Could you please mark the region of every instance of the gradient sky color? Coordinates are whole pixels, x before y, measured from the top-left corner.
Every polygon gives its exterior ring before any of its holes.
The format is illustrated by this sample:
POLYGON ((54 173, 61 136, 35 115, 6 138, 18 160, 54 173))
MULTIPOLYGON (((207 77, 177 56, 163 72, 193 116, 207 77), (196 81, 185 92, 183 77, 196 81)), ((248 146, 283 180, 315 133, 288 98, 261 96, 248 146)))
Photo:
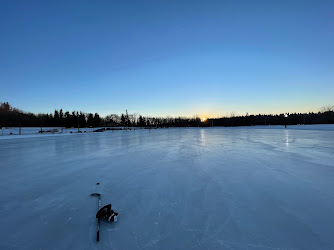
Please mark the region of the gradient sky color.
POLYGON ((2 1, 0 3, 0 102, 7 101, 15 107, 32 112, 53 112, 55 108, 73 111, 98 112, 102 115, 125 112, 159 116, 224 116, 232 112, 242 115, 246 114, 317 111, 324 105, 333 105, 334 87, 334 1, 283 0, 275 1, 236 1, 232 0, 208 1, 123 1, 32 1, 2 1))

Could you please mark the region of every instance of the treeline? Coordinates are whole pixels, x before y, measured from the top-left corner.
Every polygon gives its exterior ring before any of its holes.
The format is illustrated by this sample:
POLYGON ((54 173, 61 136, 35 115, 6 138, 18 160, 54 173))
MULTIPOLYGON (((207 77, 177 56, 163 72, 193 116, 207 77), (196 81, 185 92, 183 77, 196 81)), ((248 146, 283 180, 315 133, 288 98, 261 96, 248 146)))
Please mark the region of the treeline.
POLYGON ((99 127, 103 125, 100 117, 98 113, 93 114, 91 113, 86 114, 86 113, 76 111, 68 112, 70 111, 63 112, 63 110, 55 110, 53 114, 37 114, 22 112, 24 111, 12 107, 8 102, 0 103, 0 127, 65 127, 69 128, 74 127, 99 127))
POLYGON ((242 126, 268 125, 287 125, 310 124, 334 124, 334 107, 327 107, 316 113, 312 112, 306 113, 290 113, 275 115, 261 115, 263 114, 253 115, 239 116, 229 117, 214 119, 209 119, 205 122, 206 126, 242 126))
POLYGON ((104 117, 105 122, 104 125, 107 126, 117 126, 140 127, 195 127, 204 125, 204 124, 199 117, 192 118, 176 117, 178 118, 170 117, 147 117, 137 114, 126 114, 118 115, 115 114, 104 117))
POLYGON ((91 127, 114 126, 139 127, 175 127, 198 126, 203 125, 198 117, 190 119, 181 117, 177 118, 167 117, 163 118, 149 117, 145 117, 138 114, 127 114, 129 113, 119 115, 115 114, 109 115, 103 118, 98 115, 100 114, 85 113, 81 111, 63 112, 63 109, 55 110, 53 114, 38 114, 28 113, 13 107, 8 102, 0 103, 0 127, 53 127, 80 128, 91 127))
POLYGON ((110 126, 145 127, 197 127, 201 126, 205 127, 210 126, 243 126, 266 125, 285 125, 308 124, 334 124, 334 106, 329 106, 325 107, 317 113, 312 112, 308 113, 298 113, 274 115, 262 115, 264 114, 253 115, 237 116, 232 114, 228 117, 209 119, 204 120, 197 117, 192 118, 180 117, 147 117, 137 114, 130 114, 126 113, 120 115, 114 114, 101 118, 98 113, 93 114, 80 111, 65 112, 61 109, 57 110, 50 114, 38 114, 28 113, 13 107, 8 102, 0 103, 0 127, 58 127, 77 128, 110 126))

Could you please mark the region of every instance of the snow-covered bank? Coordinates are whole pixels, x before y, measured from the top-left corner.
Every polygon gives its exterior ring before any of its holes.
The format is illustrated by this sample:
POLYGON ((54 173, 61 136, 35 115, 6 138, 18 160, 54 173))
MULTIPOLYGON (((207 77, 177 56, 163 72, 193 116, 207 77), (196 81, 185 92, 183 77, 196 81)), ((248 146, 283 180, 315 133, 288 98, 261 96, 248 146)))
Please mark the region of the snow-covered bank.
MULTIPOLYGON (((0 139, 26 138, 40 136, 51 136, 69 134, 78 134, 78 129, 76 128, 49 127, 43 128, 44 133, 38 133, 42 129, 39 127, 22 127, 20 133, 20 128, 16 127, 11 128, 2 128, 0 131, 0 139), (58 132, 50 132, 53 130, 58 132)), ((286 128, 290 129, 296 130, 294 129, 301 130, 325 130, 334 131, 334 124, 320 124, 316 125, 290 125, 286 128)), ((281 129, 285 126, 275 125, 268 125, 266 126, 239 127, 235 127, 235 129, 243 129, 247 128, 258 129, 281 129)), ((80 133, 89 133, 100 128, 80 128, 80 133)), ((214 128, 227 129, 232 129, 227 127, 216 127, 214 128)), ((133 129, 141 129, 143 128, 138 128, 134 127, 133 129)), ((115 128, 121 130, 123 128, 115 128)), ((111 128, 106 128, 109 129, 111 128)))
MULTIPOLYGON (((64 134, 77 133, 79 129, 75 128, 71 128, 51 127, 46 127, 42 128, 43 134, 38 132, 42 129, 39 127, 22 127, 21 130, 21 136, 24 135, 40 135, 38 136, 44 135, 48 135, 53 134, 51 135, 64 134)), ((14 127, 10 128, 4 128, 0 129, 0 139, 1 137, 2 136, 16 136, 20 135, 20 128, 18 127, 14 127)), ((81 133, 82 132, 91 132, 98 128, 80 128, 81 133)))
POLYGON ((219 249, 223 248, 246 249, 294 248, 301 249, 334 249, 332 230, 334 222, 334 128, 330 125, 310 125, 285 129, 279 126, 226 128, 197 128, 125 131, 81 134, 77 136, 41 136, 22 139, 0 140, 0 248, 5 249, 107 249, 219 249), (89 194, 97 191, 102 193, 102 204, 112 203, 114 209, 121 214, 117 223, 101 222, 101 240, 96 244, 96 220, 97 200, 89 194))

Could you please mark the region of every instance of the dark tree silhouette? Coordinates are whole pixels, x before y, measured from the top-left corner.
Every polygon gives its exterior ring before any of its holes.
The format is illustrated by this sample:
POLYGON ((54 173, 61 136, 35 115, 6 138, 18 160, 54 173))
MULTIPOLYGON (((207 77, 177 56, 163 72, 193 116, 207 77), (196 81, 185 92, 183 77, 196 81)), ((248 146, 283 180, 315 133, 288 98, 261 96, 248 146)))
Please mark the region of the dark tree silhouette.
POLYGON ((95 113, 94 116, 94 127, 100 127, 101 125, 101 119, 98 113, 95 113))
POLYGON ((93 127, 94 125, 94 121, 93 114, 91 113, 88 114, 87 122, 87 126, 89 127, 93 127))
POLYGON ((126 119, 123 113, 121 116, 121 126, 125 126, 126 124, 126 119))
POLYGON ((64 121, 64 125, 66 128, 70 128, 71 126, 71 116, 68 110, 67 112, 66 110, 65 115, 64 121))
POLYGON ((53 124, 53 126, 59 126, 60 122, 59 121, 59 115, 58 110, 55 110, 54 113, 53 121, 54 119, 53 124))
POLYGON ((66 111, 63 115, 63 110, 55 110, 53 114, 40 114, 36 115, 32 113, 27 113, 13 107, 7 102, 0 102, 0 127, 41 127, 41 131, 45 127, 73 127, 77 128, 78 126, 82 128, 86 127, 115 126, 125 126, 156 127, 188 127, 211 126, 242 126, 265 125, 276 125, 313 124, 334 124, 334 106, 328 106, 324 107, 317 113, 312 112, 306 113, 287 113, 289 117, 284 117, 284 114, 265 114, 238 116, 232 112, 229 117, 209 119, 203 121, 198 117, 191 118, 179 117, 145 117, 141 115, 133 114, 122 115, 120 116, 114 114, 110 115, 105 118, 101 118, 98 113, 94 114, 75 111, 70 112, 66 111))

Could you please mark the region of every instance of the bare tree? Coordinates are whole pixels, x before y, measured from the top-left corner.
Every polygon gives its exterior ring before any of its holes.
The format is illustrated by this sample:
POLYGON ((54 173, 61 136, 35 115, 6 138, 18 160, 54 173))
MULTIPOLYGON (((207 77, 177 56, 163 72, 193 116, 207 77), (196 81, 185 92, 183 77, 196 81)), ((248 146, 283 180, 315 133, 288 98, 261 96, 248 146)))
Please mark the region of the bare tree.
POLYGON ((327 105, 325 106, 321 108, 320 107, 320 112, 327 112, 334 111, 334 105, 327 105))

